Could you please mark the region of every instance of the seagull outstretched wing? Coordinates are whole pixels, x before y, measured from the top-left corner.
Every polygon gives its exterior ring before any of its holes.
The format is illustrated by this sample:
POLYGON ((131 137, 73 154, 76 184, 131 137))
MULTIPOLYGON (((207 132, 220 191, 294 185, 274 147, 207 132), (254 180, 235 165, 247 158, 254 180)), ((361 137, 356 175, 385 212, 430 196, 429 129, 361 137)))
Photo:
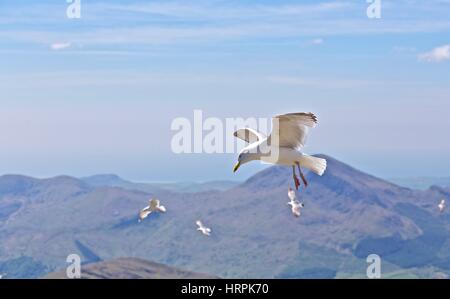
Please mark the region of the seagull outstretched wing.
POLYGON ((446 200, 442 199, 439 205, 438 206, 438 207, 441 213, 442 212, 443 212, 445 208, 445 201, 446 200))
POLYGON ((296 194, 294 190, 290 188, 288 190, 288 197, 290 200, 292 202, 296 200, 296 194))
POLYGON ((150 207, 146 207, 140 211, 139 216, 139 220, 141 221, 146 218, 153 212, 150 209, 150 207))
POLYGON ((304 147, 309 128, 314 128, 317 123, 317 117, 312 113, 291 113, 282 115, 275 116, 272 120, 272 132, 270 136, 269 135, 270 144, 277 144, 281 147, 287 147, 296 149, 304 147))

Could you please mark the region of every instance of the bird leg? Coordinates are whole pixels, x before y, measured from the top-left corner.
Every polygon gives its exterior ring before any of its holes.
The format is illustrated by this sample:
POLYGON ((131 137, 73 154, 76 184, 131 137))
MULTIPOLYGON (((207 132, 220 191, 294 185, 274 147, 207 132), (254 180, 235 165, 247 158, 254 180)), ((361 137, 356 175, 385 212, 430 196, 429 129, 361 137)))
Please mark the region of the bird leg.
POLYGON ((301 178, 305 186, 305 189, 308 185, 308 183, 301 169, 299 162, 296 162, 296 163, 298 167, 301 178))
POLYGON ((300 185, 300 182, 298 178, 295 173, 295 167, 293 164, 292 168, 293 172, 293 177, 296 190, 298 190, 300 185))

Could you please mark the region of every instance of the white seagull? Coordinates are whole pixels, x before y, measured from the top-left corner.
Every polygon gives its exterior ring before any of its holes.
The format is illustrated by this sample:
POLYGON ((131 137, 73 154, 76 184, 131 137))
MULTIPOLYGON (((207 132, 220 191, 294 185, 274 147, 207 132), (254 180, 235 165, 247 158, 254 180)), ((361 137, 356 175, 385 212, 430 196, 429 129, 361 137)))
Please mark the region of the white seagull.
POLYGON ((211 230, 210 228, 205 227, 201 221, 197 219, 196 224, 198 226, 197 231, 200 231, 203 235, 210 236, 211 230))
POLYGON ((444 210, 446 206, 445 202, 445 198, 444 200, 443 198, 438 206, 440 212, 442 213, 444 210))
POLYGON ((164 213, 166 212, 166 208, 164 206, 160 205, 160 201, 157 199, 152 199, 150 200, 149 201, 149 206, 146 207, 141 210, 139 214, 139 222, 146 218, 153 212, 160 212, 164 213))
POLYGON ((301 213, 301 209, 304 208, 304 204, 299 202, 299 201, 292 201, 287 204, 291 206, 291 210, 293 214, 297 217, 300 217, 301 213))
POLYGON ((296 200, 296 195, 295 191, 291 188, 289 186, 288 191, 288 198, 289 198, 291 202, 296 200))
POLYGON ((2 273, 4 274, 0 274, 0 279, 3 279, 6 275, 6 273, 2 273))
POLYGON ((300 201, 296 200, 296 196, 295 191, 290 188, 288 190, 288 196, 290 200, 287 204, 290 206, 291 206, 291 210, 293 214, 297 217, 299 217, 301 214, 301 209, 304 208, 304 204, 299 202, 300 201))
POLYGON ((291 113, 277 116, 272 119, 272 133, 267 137, 263 134, 251 128, 245 128, 237 130, 234 135, 250 144, 242 149, 238 157, 238 161, 233 170, 235 173, 241 165, 254 160, 259 160, 266 163, 290 166, 292 167, 294 183, 297 190, 300 185, 300 182, 295 172, 295 166, 297 166, 302 180, 306 188, 308 183, 302 172, 301 167, 309 169, 320 176, 325 172, 327 165, 327 160, 307 155, 301 152, 305 144, 309 128, 314 128, 317 123, 317 119, 315 115, 311 113, 291 113))

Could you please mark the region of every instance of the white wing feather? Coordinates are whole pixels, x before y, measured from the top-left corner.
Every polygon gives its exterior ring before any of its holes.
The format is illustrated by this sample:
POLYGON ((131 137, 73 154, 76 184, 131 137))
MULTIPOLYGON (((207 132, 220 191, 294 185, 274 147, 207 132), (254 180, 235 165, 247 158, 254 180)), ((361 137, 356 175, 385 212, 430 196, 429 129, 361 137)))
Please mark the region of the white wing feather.
POLYGON ((290 189, 288 191, 288 196, 291 201, 297 200, 296 199, 296 194, 294 190, 290 189))
POLYGON ((272 132, 269 138, 271 143, 277 144, 281 147, 300 148, 304 147, 308 133, 309 128, 314 128, 317 123, 317 119, 315 115, 311 113, 292 113, 288 114, 280 115, 274 117, 272 121, 272 132))

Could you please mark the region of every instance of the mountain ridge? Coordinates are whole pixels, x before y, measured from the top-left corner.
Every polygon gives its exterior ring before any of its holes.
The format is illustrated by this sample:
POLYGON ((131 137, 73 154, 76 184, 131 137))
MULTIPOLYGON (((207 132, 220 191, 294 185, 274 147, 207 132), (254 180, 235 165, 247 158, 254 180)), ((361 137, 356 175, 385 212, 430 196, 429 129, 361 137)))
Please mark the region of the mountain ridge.
POLYGON ((300 218, 293 217, 287 205, 287 188, 293 185, 291 169, 272 166, 256 174, 241 184, 227 190, 192 193, 181 193, 164 190, 149 192, 130 190, 118 187, 94 186, 73 179, 37 180, 30 184, 14 184, 10 178, 0 178, 0 186, 15 186, 12 193, 0 193, 0 261, 7 261, 21 256, 30 257, 42 264, 50 270, 64 267, 66 255, 77 252, 86 260, 79 248, 77 241, 100 259, 109 260, 125 256, 144 259, 197 272, 233 278, 313 277, 319 273, 341 277, 353 276, 366 265, 362 255, 373 246, 382 253, 389 242, 396 242, 395 252, 389 250, 389 262, 385 266, 386 271, 406 273, 426 277, 432 275, 426 271, 432 267, 445 272, 450 250, 450 220, 447 214, 441 215, 437 212, 437 204, 447 189, 411 190, 364 173, 326 155, 329 160, 328 170, 323 177, 305 171, 310 184, 308 188, 299 190, 298 198, 306 204, 300 218), (137 223, 137 213, 154 196, 158 197, 168 210, 166 214, 154 214, 141 223, 137 223), (196 232, 195 222, 199 218, 214 231, 209 239, 196 232), (416 254, 422 264, 413 268, 403 260, 408 255, 403 247, 416 254), (436 263, 428 263, 434 259, 436 263))

